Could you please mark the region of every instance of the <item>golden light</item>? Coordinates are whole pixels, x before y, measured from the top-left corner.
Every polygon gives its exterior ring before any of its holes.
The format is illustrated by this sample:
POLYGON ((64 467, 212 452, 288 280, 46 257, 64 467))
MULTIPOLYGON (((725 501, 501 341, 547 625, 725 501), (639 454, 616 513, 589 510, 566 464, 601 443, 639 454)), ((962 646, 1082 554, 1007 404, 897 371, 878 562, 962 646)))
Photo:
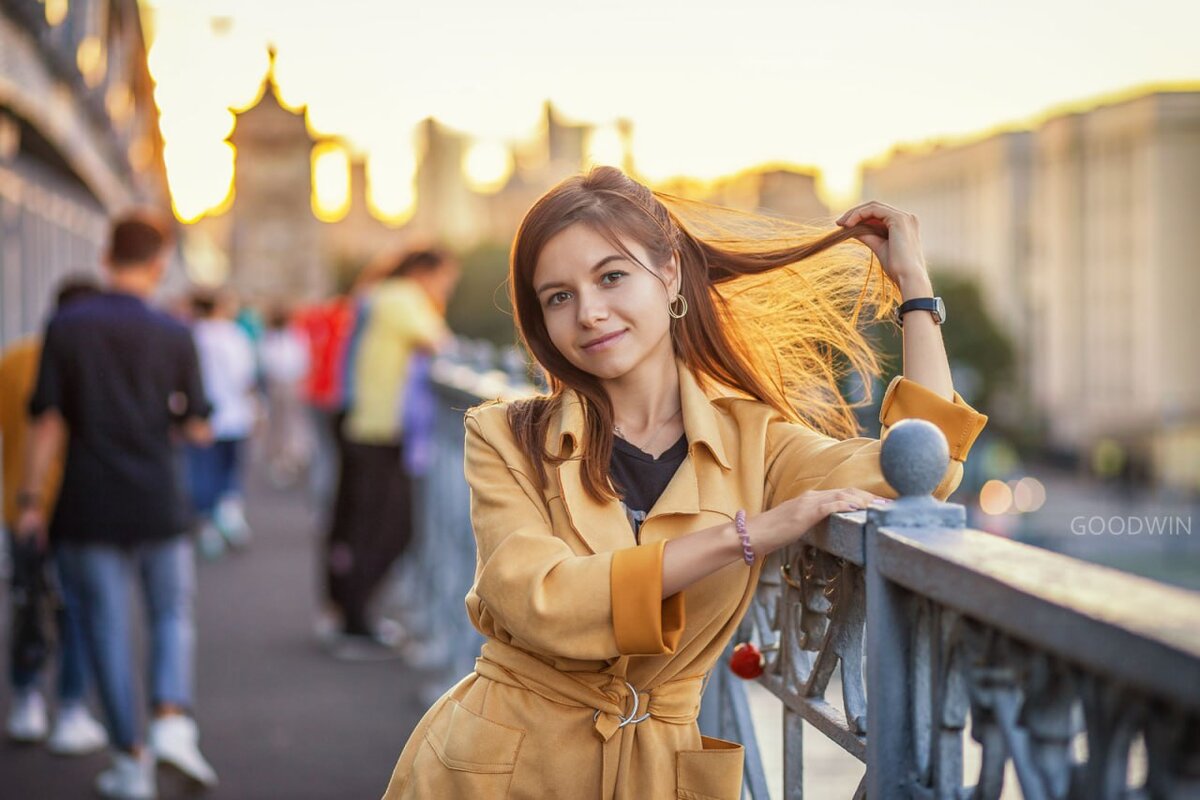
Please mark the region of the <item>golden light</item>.
POLYGON ((1005 514, 1012 506, 1013 494, 1009 486, 1001 480, 991 479, 984 484, 980 491, 979 500, 980 506, 984 513, 991 515, 1005 514))
POLYGON ((619 132, 610 126, 596 128, 588 138, 585 151, 585 160, 590 165, 597 165, 622 166, 624 158, 624 146, 619 132))
POLYGON ((66 17, 69 9, 69 5, 68 0, 45 0, 45 18, 48 25, 54 27, 62 23, 66 17))
POLYGON ((196 157, 198 145, 193 144, 191 148, 176 147, 168 140, 164 143, 163 156, 168 172, 173 179, 191 188, 188 192, 172 192, 172 203, 175 216, 184 223, 194 222, 207 212, 220 213, 232 200, 232 187, 234 156, 234 146, 222 141, 203 147, 200 157, 196 157), (224 198, 215 207, 211 198, 224 198))
POLYGON ((413 183, 416 166, 415 153, 404 142, 399 145, 389 143, 389 146, 377 146, 371 149, 371 156, 367 164, 368 206, 373 214, 390 224, 399 225, 409 220, 415 210, 415 193, 413 183))
POLYGON ((1038 480, 1031 476, 1026 476, 1017 481, 1013 491, 1013 499, 1016 510, 1023 512, 1034 512, 1041 508, 1046 499, 1046 491, 1044 485, 1038 480))
POLYGON ((132 109, 132 96, 128 88, 123 83, 115 82, 109 88, 105 97, 106 108, 111 119, 118 123, 124 122, 132 109))
POLYGON ((77 65, 88 86, 97 86, 103 77, 105 69, 105 52, 103 44, 97 36, 88 36, 79 42, 76 54, 77 65))
POLYGON ((494 193, 503 187, 513 170, 513 160, 510 150, 499 143, 487 141, 476 141, 469 148, 464 158, 463 168, 469 185, 476 191, 483 193, 494 193))
POLYGON ((344 147, 336 142, 322 142, 314 147, 312 153, 312 207, 315 215, 324 222, 335 222, 343 218, 349 210, 350 197, 349 174, 349 157, 344 147))

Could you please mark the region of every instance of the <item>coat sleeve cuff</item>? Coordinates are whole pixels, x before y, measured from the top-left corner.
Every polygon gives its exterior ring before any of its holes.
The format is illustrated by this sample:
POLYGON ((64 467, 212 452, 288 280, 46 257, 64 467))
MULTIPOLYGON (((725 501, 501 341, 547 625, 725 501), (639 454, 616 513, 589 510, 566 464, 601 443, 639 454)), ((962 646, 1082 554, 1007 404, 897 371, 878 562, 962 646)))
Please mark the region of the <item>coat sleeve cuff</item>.
POLYGON ((643 545, 619 550, 613 553, 610 575, 614 634, 619 652, 625 655, 651 655, 674 654, 684 628, 685 616, 684 592, 680 592, 668 598, 662 598, 663 557, 666 541, 643 545))
POLYGON ((946 437, 951 458, 963 462, 989 417, 978 412, 964 401, 957 391, 953 392, 953 400, 949 401, 920 384, 901 375, 897 375, 889 385, 884 395, 880 412, 880 422, 886 428, 903 419, 914 418, 924 419, 937 425, 946 437))

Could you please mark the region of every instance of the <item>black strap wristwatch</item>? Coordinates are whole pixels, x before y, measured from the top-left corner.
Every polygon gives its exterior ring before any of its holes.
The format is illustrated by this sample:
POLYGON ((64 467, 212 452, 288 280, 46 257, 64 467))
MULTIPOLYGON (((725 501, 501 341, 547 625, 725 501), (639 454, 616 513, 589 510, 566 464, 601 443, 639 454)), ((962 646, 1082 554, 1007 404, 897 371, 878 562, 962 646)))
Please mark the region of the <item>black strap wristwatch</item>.
POLYGON ((941 297, 924 297, 922 298, 914 298, 906 301, 899 306, 896 312, 897 321, 899 325, 903 326, 903 315, 909 311, 918 310, 930 311, 936 324, 941 325, 946 321, 946 311, 944 303, 941 297))

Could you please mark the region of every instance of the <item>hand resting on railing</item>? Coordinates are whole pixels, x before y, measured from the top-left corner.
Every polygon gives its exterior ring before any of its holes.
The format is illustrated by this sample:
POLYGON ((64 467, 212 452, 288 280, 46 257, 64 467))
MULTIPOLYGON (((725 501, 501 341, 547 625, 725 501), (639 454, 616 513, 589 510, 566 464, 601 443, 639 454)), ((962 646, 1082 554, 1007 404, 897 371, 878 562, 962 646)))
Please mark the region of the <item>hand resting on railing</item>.
MULTIPOLYGON (((807 491, 746 521, 746 530, 756 557, 761 558, 801 538, 803 534, 834 513, 866 508, 871 503, 890 499, 856 488, 807 491)), ((669 597, 695 582, 743 557, 740 541, 732 522, 698 531, 667 542, 663 557, 663 598, 669 597)))

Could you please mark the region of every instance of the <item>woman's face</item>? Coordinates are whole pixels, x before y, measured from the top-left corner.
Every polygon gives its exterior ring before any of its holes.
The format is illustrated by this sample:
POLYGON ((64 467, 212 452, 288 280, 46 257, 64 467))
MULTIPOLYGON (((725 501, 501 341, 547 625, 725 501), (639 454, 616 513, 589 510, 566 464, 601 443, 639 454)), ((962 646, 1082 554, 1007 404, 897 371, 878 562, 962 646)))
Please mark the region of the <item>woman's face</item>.
MULTIPOLYGON (((542 249, 534 271, 533 284, 552 343, 573 365, 603 380, 619 379, 649 359, 653 362, 671 357, 669 299, 677 293, 675 260, 659 268, 660 279, 626 257, 587 224, 575 223, 552 237, 542 249)), ((620 241, 646 266, 655 268, 643 246, 622 236, 620 241)))

